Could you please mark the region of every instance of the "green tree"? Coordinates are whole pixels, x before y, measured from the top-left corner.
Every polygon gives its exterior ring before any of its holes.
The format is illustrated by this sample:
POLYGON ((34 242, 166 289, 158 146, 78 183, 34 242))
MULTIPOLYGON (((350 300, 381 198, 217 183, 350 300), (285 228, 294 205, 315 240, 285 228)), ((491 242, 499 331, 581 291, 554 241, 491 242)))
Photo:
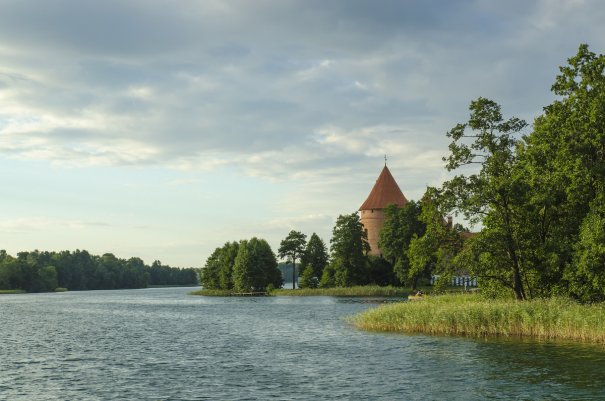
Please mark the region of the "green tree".
POLYGON ((425 229, 424 235, 413 234, 407 253, 409 264, 408 268, 405 272, 405 281, 415 288, 419 285, 419 280, 424 279, 428 280, 434 274, 440 275, 441 280, 439 284, 447 283, 452 275, 461 272, 455 271, 456 267, 454 260, 455 256, 459 253, 462 247, 462 238, 461 233, 464 229, 459 225, 453 226, 442 218, 445 214, 439 204, 440 194, 435 188, 428 188, 422 200, 422 210, 419 217, 425 229))
POLYGON ((457 125, 446 135, 453 139, 449 147, 451 154, 444 160, 449 171, 476 164, 480 172, 468 175, 460 174, 444 184, 446 198, 451 208, 463 213, 471 223, 483 222, 483 229, 480 235, 489 236, 498 250, 503 251, 496 254, 484 254, 484 258, 493 257, 495 261, 485 264, 491 268, 480 272, 485 279, 495 279, 512 289, 517 299, 528 299, 523 278, 525 271, 522 254, 526 245, 524 228, 526 216, 527 194, 529 190, 527 181, 517 165, 519 141, 518 135, 527 125, 524 121, 517 118, 503 119, 500 106, 491 100, 480 98, 470 104, 470 120, 466 123, 457 125))
POLYGON ((566 278, 570 284, 570 293, 584 302, 602 302, 605 298, 605 207, 601 206, 595 207, 588 214, 581 225, 580 234, 580 238, 575 247, 574 262, 574 269, 568 269, 566 278))
POLYGON ((282 279, 281 274, 277 266, 277 260, 269 245, 265 240, 254 237, 249 240, 244 240, 240 242, 233 270, 233 279, 234 289, 239 292, 264 291, 270 285, 277 289, 282 286, 282 279))
MULTIPOLYGON (((331 269, 328 271, 333 271, 333 281, 336 286, 345 287, 355 285, 362 285, 366 283, 368 279, 367 258, 366 256, 370 249, 367 239, 367 235, 357 213, 353 213, 349 215, 340 215, 337 219, 333 232, 331 243, 331 269)), ((331 279, 323 280, 322 276, 322 281, 327 282, 331 279)))
POLYGON ((200 282, 204 289, 218 289, 222 288, 219 274, 221 266, 221 258, 224 250, 225 249, 221 247, 217 247, 213 252, 207 259, 204 268, 200 270, 200 282))
POLYGON ((551 291, 567 294, 582 300, 596 300, 597 291, 593 284, 599 280, 596 276, 587 283, 590 270, 587 255, 598 244, 587 245, 590 235, 587 221, 598 221, 601 206, 605 200, 605 56, 593 54, 584 43, 566 65, 562 67, 551 90, 560 97, 544 109, 544 114, 535 119, 533 132, 526 139, 527 145, 523 154, 526 171, 533 189, 530 204, 536 210, 531 219, 526 222, 527 226, 534 228, 533 252, 527 254, 527 260, 537 267, 539 283, 551 291))
POLYGON ((321 288, 330 288, 335 286, 336 285, 335 278, 335 271, 333 263, 329 263, 324 269, 322 275, 320 279, 319 286, 321 288))
POLYGON ((320 278, 316 275, 312 267, 307 265, 304 269, 299 281, 299 288, 317 288, 320 282, 320 278))
POLYGON ((302 256, 305 250, 306 240, 306 235, 300 232, 292 230, 285 239, 281 241, 278 251, 278 256, 281 258, 287 258, 287 262, 292 263, 293 268, 292 277, 292 286, 294 290, 296 287, 296 260, 302 256))
POLYGON ((408 280, 409 260, 407 254, 410 243, 415 234, 417 236, 423 236, 426 226, 420 219, 421 207, 421 203, 413 201, 409 201, 404 207, 400 208, 395 205, 390 205, 384 210, 385 217, 385 221, 379 235, 379 246, 382 251, 384 256, 391 264, 398 281, 402 284, 408 280))
POLYGON ((310 269, 310 273, 307 273, 312 277, 321 278, 324 269, 327 264, 329 259, 326 245, 322 239, 315 233, 310 236, 309 240, 301 257, 301 270, 304 274, 305 269, 310 269))
POLYGON ((239 247, 239 243, 235 241, 227 243, 223 246, 219 261, 219 269, 218 273, 219 285, 221 289, 233 289, 233 268, 238 251, 239 247))

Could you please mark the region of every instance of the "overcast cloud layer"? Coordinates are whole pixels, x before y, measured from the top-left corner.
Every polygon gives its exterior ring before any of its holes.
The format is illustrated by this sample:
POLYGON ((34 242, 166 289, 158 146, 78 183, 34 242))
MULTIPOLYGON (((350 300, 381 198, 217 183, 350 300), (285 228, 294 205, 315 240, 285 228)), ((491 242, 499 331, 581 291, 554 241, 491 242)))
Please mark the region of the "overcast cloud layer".
POLYGON ((417 199, 427 185, 437 185, 445 178, 441 158, 448 148, 444 132, 467 118, 469 101, 483 95, 500 103, 506 116, 516 115, 531 122, 553 98, 549 90, 560 65, 576 53, 579 43, 588 43, 594 52, 605 53, 605 5, 600 1, 281 1, 168 1, 4 0, 0 3, 0 173, 4 180, 0 212, 0 247, 13 252, 32 249, 86 249, 186 266, 200 266, 211 251, 224 242, 254 235, 267 238, 275 248, 290 229, 318 232, 327 242, 336 215, 354 211, 363 202, 382 166, 384 154, 388 154, 389 166, 408 198, 417 199))

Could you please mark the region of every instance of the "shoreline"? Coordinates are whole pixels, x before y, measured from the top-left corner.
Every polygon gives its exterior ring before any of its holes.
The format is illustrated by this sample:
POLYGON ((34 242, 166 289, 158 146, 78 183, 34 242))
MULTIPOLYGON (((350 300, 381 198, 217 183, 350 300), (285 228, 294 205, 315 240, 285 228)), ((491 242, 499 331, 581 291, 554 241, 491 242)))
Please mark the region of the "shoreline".
MULTIPOLYGON (((290 289, 276 289, 269 292, 266 296, 320 296, 343 297, 373 297, 396 298, 403 298, 407 299, 407 296, 413 292, 410 287, 377 286, 354 286, 352 287, 316 288, 290 289)), ((204 296, 226 296, 239 296, 234 290, 209 290, 202 289, 190 292, 189 295, 204 296)), ((422 287, 423 292, 428 292, 427 288, 422 287)))

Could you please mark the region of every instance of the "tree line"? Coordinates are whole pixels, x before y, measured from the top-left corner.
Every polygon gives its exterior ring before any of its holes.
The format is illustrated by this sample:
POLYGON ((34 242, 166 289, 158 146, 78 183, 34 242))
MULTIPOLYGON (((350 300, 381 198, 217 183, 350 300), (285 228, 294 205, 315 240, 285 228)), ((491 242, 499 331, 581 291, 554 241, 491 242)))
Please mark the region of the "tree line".
POLYGON ((84 250, 53 252, 41 251, 25 252, 19 252, 16 257, 7 254, 5 250, 0 250, 0 289, 20 289, 29 292, 40 292, 53 291, 57 288, 66 288, 70 290, 88 290, 142 288, 152 285, 198 285, 198 278, 197 271, 192 268, 182 269, 165 265, 158 261, 154 261, 150 266, 145 264, 142 259, 135 257, 128 259, 118 258, 111 253, 107 253, 101 256, 93 255, 84 250))

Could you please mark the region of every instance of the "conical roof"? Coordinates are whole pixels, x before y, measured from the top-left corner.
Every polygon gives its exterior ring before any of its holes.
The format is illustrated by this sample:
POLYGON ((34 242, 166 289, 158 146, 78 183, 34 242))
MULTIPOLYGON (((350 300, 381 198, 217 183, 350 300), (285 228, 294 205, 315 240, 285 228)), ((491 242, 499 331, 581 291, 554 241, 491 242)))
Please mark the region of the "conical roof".
POLYGON ((395 204, 400 207, 404 206, 408 202, 386 165, 385 165, 368 197, 358 210, 382 209, 386 208, 388 205, 395 204))

